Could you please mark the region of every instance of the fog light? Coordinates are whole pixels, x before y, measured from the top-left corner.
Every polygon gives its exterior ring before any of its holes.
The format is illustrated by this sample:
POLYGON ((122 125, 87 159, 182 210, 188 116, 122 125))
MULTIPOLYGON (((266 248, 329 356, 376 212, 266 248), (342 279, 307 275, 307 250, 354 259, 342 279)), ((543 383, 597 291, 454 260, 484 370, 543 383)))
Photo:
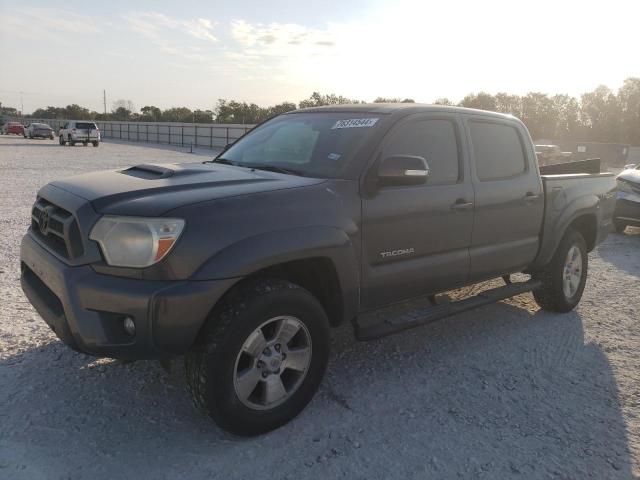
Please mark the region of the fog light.
POLYGON ((130 317, 126 317, 123 322, 124 329, 128 335, 135 335, 135 324, 132 318, 130 317))

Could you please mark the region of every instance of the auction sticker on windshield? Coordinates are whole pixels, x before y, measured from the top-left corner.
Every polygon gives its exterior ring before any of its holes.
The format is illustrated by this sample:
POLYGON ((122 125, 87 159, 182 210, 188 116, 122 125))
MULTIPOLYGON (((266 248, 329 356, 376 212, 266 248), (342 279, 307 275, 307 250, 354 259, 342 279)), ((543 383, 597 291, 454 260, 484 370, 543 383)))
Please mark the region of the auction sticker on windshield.
POLYGON ((332 129, 353 128, 373 127, 379 119, 377 118, 361 118, 357 119, 352 119, 340 120, 335 123, 332 127, 332 129))

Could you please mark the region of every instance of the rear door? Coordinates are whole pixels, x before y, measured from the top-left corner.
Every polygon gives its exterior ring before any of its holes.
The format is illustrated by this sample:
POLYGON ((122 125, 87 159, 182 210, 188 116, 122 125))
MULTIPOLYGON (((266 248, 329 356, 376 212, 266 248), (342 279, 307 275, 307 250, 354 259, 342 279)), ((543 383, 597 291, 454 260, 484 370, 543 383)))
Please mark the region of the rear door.
MULTIPOLYGON (((466 282, 469 272, 469 249, 473 219, 473 189, 461 140, 464 136, 462 122, 457 114, 415 114, 400 120, 385 137, 376 157, 377 161, 393 155, 411 155, 425 157, 431 173, 423 185, 378 187, 374 193, 363 195, 362 203, 363 221, 362 308, 372 308, 421 294, 433 292, 466 282)), ((378 165, 374 165, 370 174, 375 174, 378 165)))
POLYGON ((538 251, 544 207, 543 188, 535 159, 535 153, 527 131, 519 122, 499 119, 494 117, 464 116, 466 124, 472 159, 472 171, 475 194, 475 212, 470 254, 470 275, 472 280, 479 280, 502 274, 521 270, 532 262, 538 251))

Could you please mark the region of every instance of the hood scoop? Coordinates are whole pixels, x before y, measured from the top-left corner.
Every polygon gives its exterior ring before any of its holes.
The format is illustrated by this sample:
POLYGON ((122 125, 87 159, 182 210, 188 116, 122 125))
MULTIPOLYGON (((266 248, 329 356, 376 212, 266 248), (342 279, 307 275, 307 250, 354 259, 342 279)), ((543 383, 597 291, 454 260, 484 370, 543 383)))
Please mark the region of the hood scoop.
POLYGON ((165 167, 149 164, 140 164, 121 171, 122 174, 128 175, 139 178, 151 180, 156 179, 162 179, 170 177, 174 175, 175 171, 165 167))

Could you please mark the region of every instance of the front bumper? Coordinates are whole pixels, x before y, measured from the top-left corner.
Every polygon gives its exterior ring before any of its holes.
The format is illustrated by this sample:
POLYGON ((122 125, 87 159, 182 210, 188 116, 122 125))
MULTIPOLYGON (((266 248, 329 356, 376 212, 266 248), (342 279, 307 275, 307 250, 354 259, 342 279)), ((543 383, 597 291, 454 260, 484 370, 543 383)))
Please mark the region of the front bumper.
POLYGON ((21 248, 21 285, 27 297, 37 311, 62 341, 75 350, 97 356, 127 359, 142 359, 161 358, 185 353, 193 343, 208 314, 219 298, 235 283, 236 279, 205 281, 154 281, 130 279, 96 273, 90 265, 70 266, 55 258, 28 234, 23 237, 21 248), (136 333, 132 336, 125 332, 123 322, 125 317, 132 317, 136 326, 136 333))
POLYGON ((640 194, 624 192, 618 191, 614 216, 617 220, 621 221, 628 225, 635 226, 640 226, 640 194))

